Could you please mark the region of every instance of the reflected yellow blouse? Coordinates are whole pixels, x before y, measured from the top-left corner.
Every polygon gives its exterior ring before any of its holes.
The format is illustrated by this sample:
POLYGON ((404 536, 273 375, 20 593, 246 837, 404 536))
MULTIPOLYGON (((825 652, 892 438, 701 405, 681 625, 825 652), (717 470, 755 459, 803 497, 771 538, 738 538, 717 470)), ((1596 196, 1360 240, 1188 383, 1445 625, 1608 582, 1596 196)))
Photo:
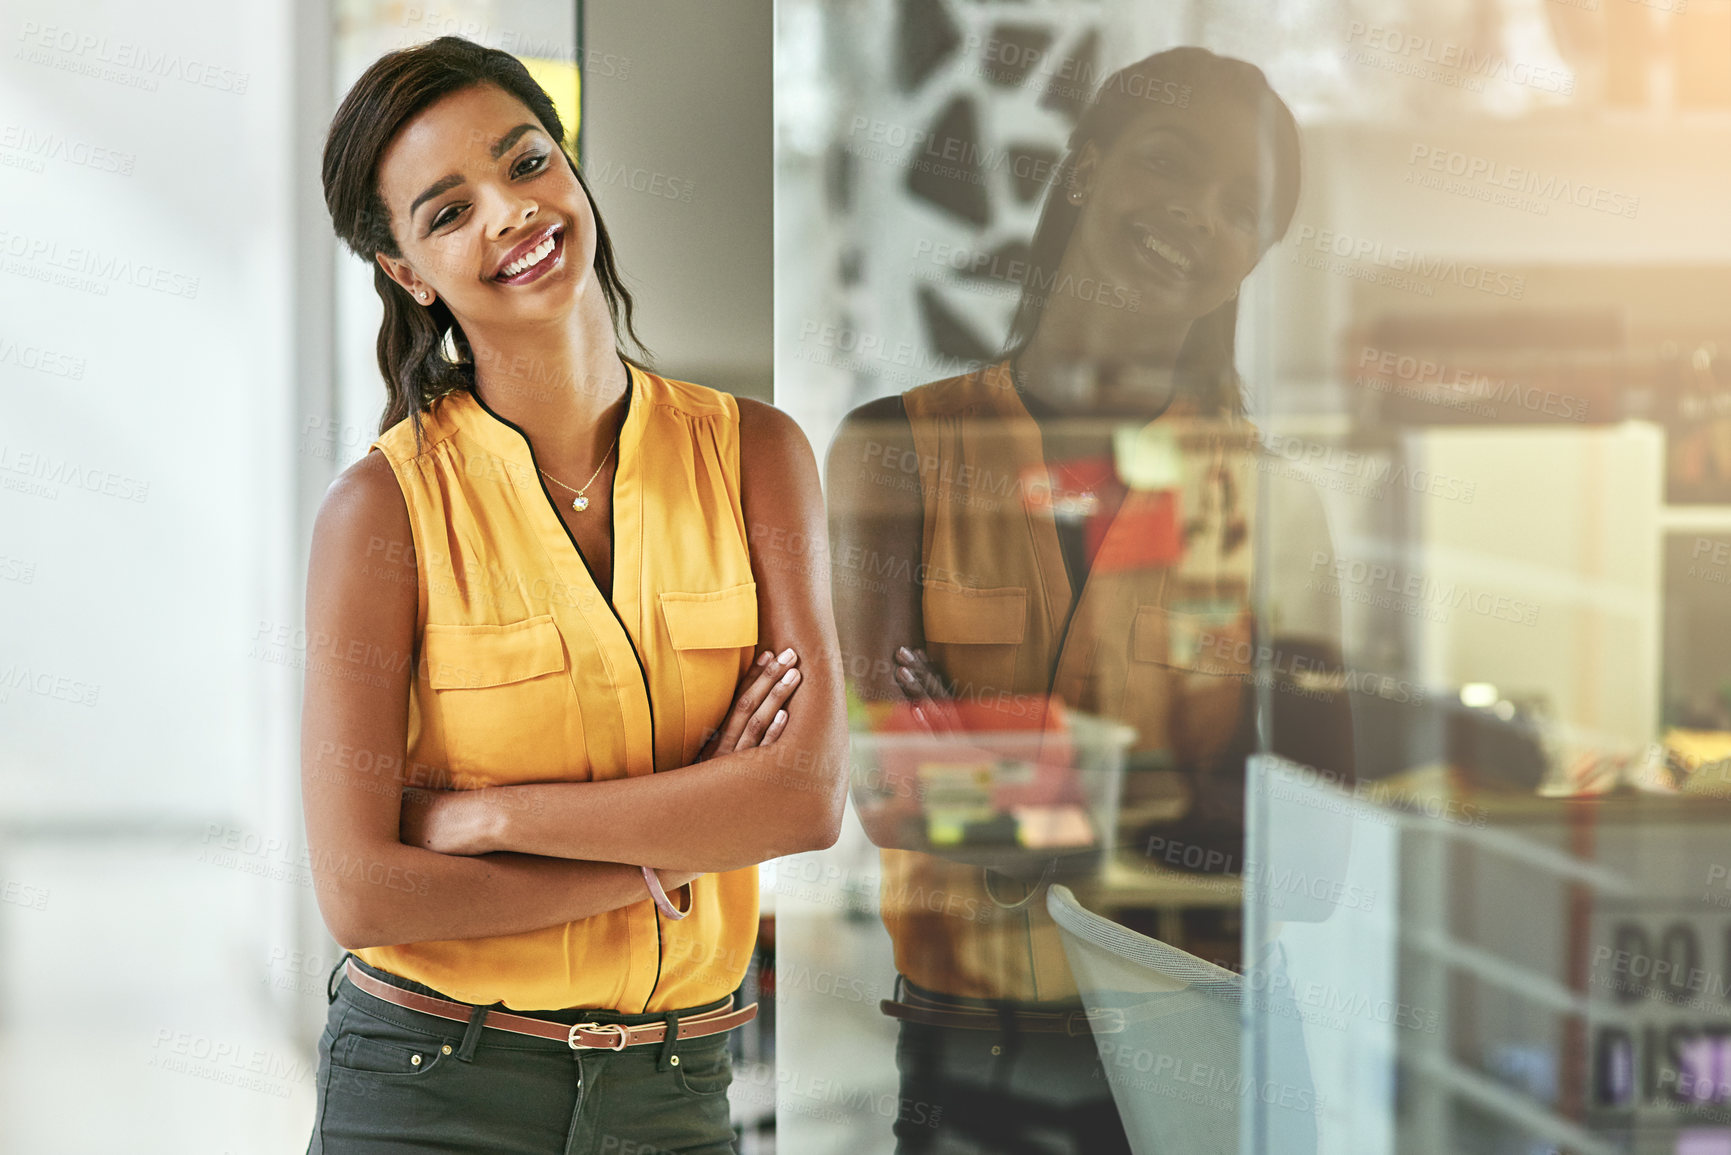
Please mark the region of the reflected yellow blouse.
MULTIPOLYGON (((422 445, 406 418, 371 443, 390 463, 407 502, 419 575, 417 670, 411 687, 407 754, 412 765, 445 770, 460 787, 618 778, 687 766, 725 712, 757 646, 757 602, 741 503, 738 406, 730 394, 632 368, 613 488, 612 601, 604 598, 544 486, 525 435, 466 390, 440 397, 424 417, 422 445)), ((714 1001, 735 990, 746 971, 758 926, 758 870, 752 867, 701 877, 692 884, 689 917, 669 922, 649 899, 596 916, 513 935, 371 947, 352 952, 368 963, 468 1002, 526 1010, 566 1008, 663 1011, 714 1001)))
MULTIPOLYGON (((999 694, 1054 694, 1071 708, 1131 724, 1137 731, 1132 751, 1167 751, 1186 761, 1207 761, 1233 732, 1246 664, 1233 646, 1225 660, 1194 642, 1228 629, 1198 607, 1230 606, 1228 622, 1243 620, 1248 602, 1252 507, 1234 502, 1233 546, 1215 542, 1223 509, 1187 508, 1184 559, 1172 565, 1111 561, 1135 555, 1137 516, 1162 498, 1156 489, 1130 486, 1080 590, 1071 588, 1054 515, 1037 497, 1045 465, 1041 428, 1021 402, 1004 360, 974 372, 921 386, 902 395, 918 457, 923 504, 921 612, 927 651, 961 697, 988 700, 999 694)), ((893 940, 897 971, 928 990, 965 997, 1039 1002, 1072 1000, 1079 996, 1043 892, 1013 910, 1029 893, 1027 885, 1003 879, 988 893, 981 869, 926 853, 886 848, 882 853, 880 913, 893 940)), ((1250 426, 1169 414, 1143 428, 1174 439, 1177 475, 1168 484, 1187 498, 1221 487, 1245 497, 1255 492, 1250 426)))

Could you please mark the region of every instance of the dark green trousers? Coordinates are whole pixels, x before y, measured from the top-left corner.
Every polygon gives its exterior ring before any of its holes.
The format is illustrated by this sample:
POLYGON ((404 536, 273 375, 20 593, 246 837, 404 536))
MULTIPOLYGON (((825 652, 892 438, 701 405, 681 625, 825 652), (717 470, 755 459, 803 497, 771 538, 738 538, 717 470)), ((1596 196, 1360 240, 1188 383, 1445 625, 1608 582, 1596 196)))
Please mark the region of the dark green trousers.
MULTIPOLYGON (((392 1155, 433 1152, 502 1155, 707 1155, 735 1152, 727 1092, 732 1078, 729 1033, 630 1048, 620 1052, 573 1050, 567 1043, 481 1027, 478 1013, 466 1024, 397 1006, 354 987, 338 963, 326 1027, 319 1041, 315 1120, 307 1155, 392 1155)), ((632 1025, 662 1021, 668 1016, 572 1010, 515 1012, 566 1024, 589 1021, 632 1025)), ((445 998, 441 992, 354 960, 366 973, 410 990, 445 998)), ((678 1013, 700 1013, 723 1005, 715 1003, 678 1013)))
MULTIPOLYGON (((1073 1036, 1035 1032, 1016 1032, 1008 1021, 1003 1030, 956 1028, 901 1021, 896 1052, 902 1099, 894 1127, 897 1155, 1133 1155, 1092 1033, 1073 1036)), ((1082 1010, 1082 1003, 1014 1004, 940 995, 900 978, 902 987, 970 1009, 1023 1009, 1044 1012, 1082 1010)))

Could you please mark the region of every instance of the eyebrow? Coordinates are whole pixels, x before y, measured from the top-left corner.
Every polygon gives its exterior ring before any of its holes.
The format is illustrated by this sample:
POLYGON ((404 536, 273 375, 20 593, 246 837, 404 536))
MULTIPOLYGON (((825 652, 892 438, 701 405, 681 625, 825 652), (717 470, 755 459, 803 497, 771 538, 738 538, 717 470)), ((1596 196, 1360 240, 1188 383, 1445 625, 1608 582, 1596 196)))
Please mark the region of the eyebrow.
MULTIPOLYGON (((459 174, 452 173, 441 178, 425 189, 411 204, 408 216, 412 218, 420 206, 427 201, 462 183, 465 179, 459 174)), ((489 151, 492 159, 496 160, 520 138, 523 133, 537 129, 541 126, 531 122, 525 122, 512 128, 505 133, 491 146, 489 151)))
POLYGON ((1187 146, 1198 151, 1206 151, 1203 140, 1199 135, 1187 127, 1175 124, 1159 124, 1146 131, 1145 136, 1153 136, 1160 133, 1166 133, 1176 136, 1187 146))
MULTIPOLYGON (((1200 136, 1184 126, 1167 124, 1161 124, 1149 130, 1147 135, 1151 136, 1157 133, 1171 133, 1180 139, 1185 146, 1196 152, 1206 154, 1208 150, 1200 136)), ((1263 183, 1259 177, 1240 173, 1239 182, 1259 191, 1263 183)))

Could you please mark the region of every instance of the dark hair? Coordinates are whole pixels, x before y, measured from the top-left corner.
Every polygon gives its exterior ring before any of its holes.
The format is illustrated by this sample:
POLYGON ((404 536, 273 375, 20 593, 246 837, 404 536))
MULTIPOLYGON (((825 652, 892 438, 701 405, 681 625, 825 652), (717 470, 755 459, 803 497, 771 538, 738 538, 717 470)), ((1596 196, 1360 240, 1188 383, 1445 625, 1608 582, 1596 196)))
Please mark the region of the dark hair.
MULTIPOLYGON (((1263 251, 1284 235, 1295 212, 1300 182, 1300 143, 1296 120, 1256 65, 1193 46, 1182 46, 1151 55, 1106 77, 1068 137, 1066 155, 1055 171, 1032 241, 1021 294, 1002 356, 1019 356, 1035 333, 1051 293, 1038 287, 1052 284, 1081 211, 1066 195, 1085 144, 1093 141, 1100 150, 1108 150, 1152 98, 1174 104, 1198 87, 1248 103, 1263 125, 1272 128, 1273 139, 1269 141, 1275 164, 1271 214, 1264 214, 1263 251)), ((1196 399, 1204 413, 1244 415, 1245 409, 1235 359, 1236 297, 1193 322, 1177 359, 1178 387, 1196 399)))
POLYGON ((322 156, 323 194, 337 235, 353 253, 374 266, 374 285, 385 309, 377 341, 377 358, 388 392, 379 433, 412 416, 418 445, 422 435, 421 416, 440 395, 474 387, 473 352, 442 298, 423 307, 376 262, 377 252, 398 259, 402 254, 390 230, 391 215, 378 190, 378 167, 388 146, 404 124, 439 99, 477 85, 492 84, 523 101, 555 142, 590 200, 597 235, 593 267, 621 345, 627 335, 636 349, 648 355, 633 326, 633 298, 620 278, 609 235, 580 168, 572 154, 554 103, 515 56, 450 34, 419 45, 385 54, 372 64, 351 87, 333 117, 322 156), (447 328, 455 328, 453 339, 465 363, 451 364, 438 351, 447 328))

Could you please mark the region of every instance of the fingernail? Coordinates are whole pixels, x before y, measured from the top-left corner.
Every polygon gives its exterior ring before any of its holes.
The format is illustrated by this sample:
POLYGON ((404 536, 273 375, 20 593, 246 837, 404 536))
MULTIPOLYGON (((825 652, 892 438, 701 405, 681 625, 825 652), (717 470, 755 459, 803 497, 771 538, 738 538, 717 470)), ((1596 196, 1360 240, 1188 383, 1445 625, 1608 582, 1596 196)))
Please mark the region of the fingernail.
POLYGON ((770 657, 769 651, 765 651, 760 653, 756 660, 755 665, 761 667, 767 662, 770 657))
POLYGON ((906 659, 910 659, 914 656, 906 646, 898 646, 895 652, 898 658, 906 659))
POLYGON ((785 709, 779 709, 772 722, 772 726, 779 726, 786 722, 787 717, 787 713, 785 709))
POLYGON ((790 685, 797 679, 799 672, 797 669, 790 669, 784 674, 780 680, 783 685, 790 685))
POLYGON ((785 664, 792 661, 795 656, 795 652, 791 647, 786 649, 778 655, 777 659, 780 663, 785 664))

